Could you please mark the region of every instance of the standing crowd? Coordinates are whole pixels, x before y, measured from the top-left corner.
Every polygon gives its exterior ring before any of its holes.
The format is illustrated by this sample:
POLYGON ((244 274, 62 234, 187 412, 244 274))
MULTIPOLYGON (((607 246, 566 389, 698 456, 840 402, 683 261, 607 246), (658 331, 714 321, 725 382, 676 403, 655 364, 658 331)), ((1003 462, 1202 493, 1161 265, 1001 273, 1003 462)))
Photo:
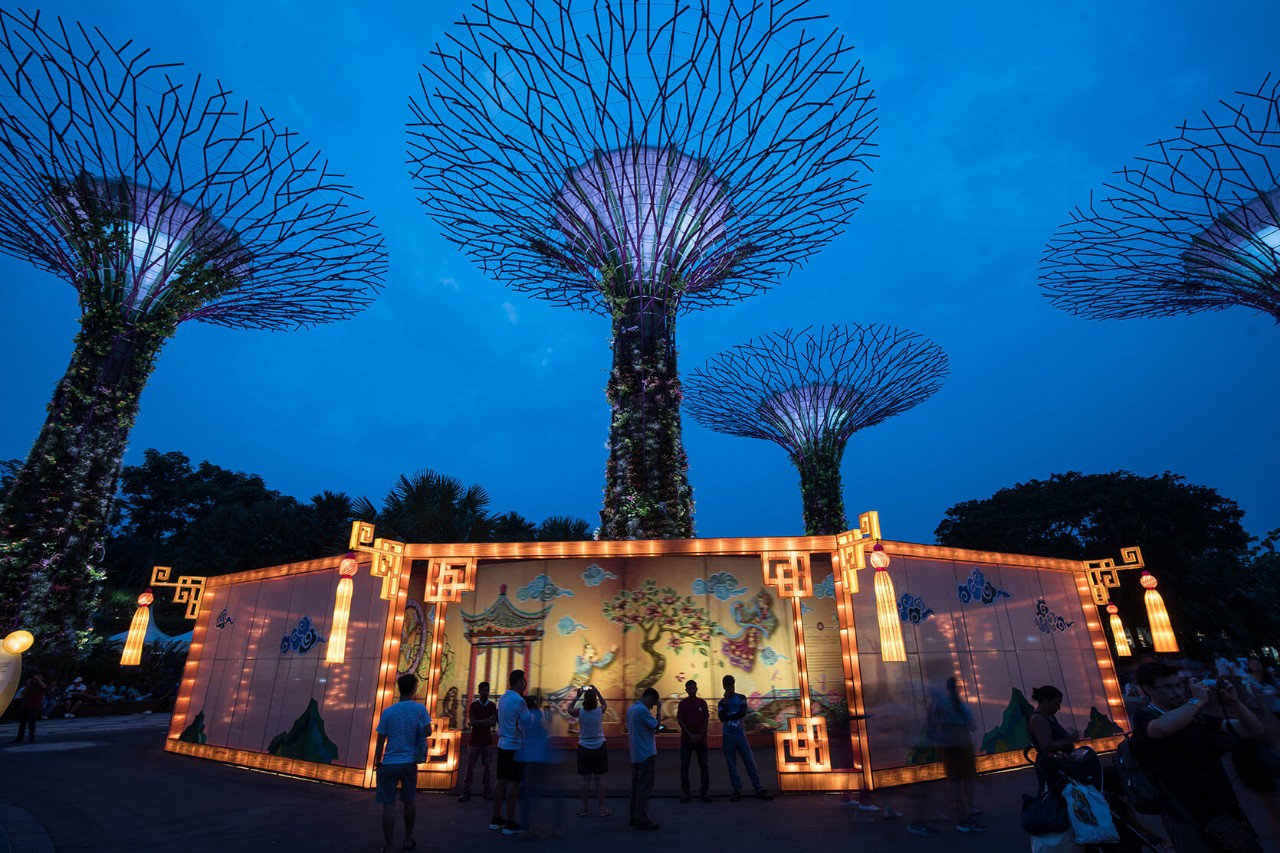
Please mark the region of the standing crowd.
MULTIPOLYGON (((1071 780, 1096 785, 1118 828, 1117 850, 1171 849, 1184 853, 1260 853, 1263 849, 1235 791, 1240 783, 1264 798, 1274 823, 1280 821, 1277 780, 1280 775, 1280 689, 1274 674, 1254 659, 1204 675, 1151 659, 1136 667, 1126 693, 1131 699, 1132 736, 1126 746, 1154 793, 1142 804, 1122 787, 1132 781, 1119 769, 1107 772, 1092 749, 1077 746, 1082 734, 1057 720, 1064 701, 1063 689, 1047 684, 1029 691, 1036 705, 1025 730, 1041 797, 1060 797, 1071 780)), ((526 673, 515 669, 495 704, 485 682, 467 711, 470 731, 459 802, 471 800, 474 788, 493 803, 488 828, 508 836, 558 835, 562 827, 561 799, 548 795, 565 787, 556 751, 549 746, 548 726, 555 715, 565 712, 563 701, 540 703, 528 690, 526 673)), ((417 765, 423 763, 432 726, 425 708, 412 699, 418 682, 410 675, 400 679, 401 701, 386 709, 376 731, 377 801, 383 805, 384 850, 392 850, 396 793, 404 804, 405 849, 412 849, 417 765)), ((956 831, 985 832, 975 800, 977 722, 954 677, 929 697, 924 735, 933 757, 944 769, 956 831)), ((590 683, 576 687, 566 712, 577 724, 576 772, 579 778, 579 816, 612 816, 604 795, 609 758, 604 729, 608 702, 590 683)), ((641 832, 660 828, 649 811, 658 757, 656 734, 666 731, 658 691, 647 687, 625 711, 630 777, 628 825, 641 832)), ((678 706, 680 803, 713 803, 708 742, 712 711, 691 679, 678 706)), ((751 708, 731 676, 724 676, 722 696, 716 705, 731 801, 742 799, 745 778, 757 800, 774 799, 763 785, 743 726, 751 708)), ((872 804, 868 792, 848 801, 862 813, 881 813, 885 819, 903 817, 907 833, 938 836, 928 785, 899 790, 906 814, 872 804)), ((1069 829, 1055 834, 1057 848, 1035 833, 1033 850, 1073 850, 1069 829)), ((902 742, 921 746, 919 729, 903 724, 902 742)))

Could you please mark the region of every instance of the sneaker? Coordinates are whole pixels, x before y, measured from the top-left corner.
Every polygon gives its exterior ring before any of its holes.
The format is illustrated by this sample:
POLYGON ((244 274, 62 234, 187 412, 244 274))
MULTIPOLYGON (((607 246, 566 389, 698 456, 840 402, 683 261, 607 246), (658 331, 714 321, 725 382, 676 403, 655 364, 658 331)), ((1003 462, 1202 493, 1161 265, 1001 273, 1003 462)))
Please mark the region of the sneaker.
POLYGON ((657 830, 660 826, 658 823, 648 819, 644 819, 636 822, 634 827, 638 830, 657 830))
POLYGON ((516 821, 512 821, 502 826, 502 833, 506 836, 512 836, 521 834, 522 828, 516 821))
POLYGON ((729 798, 730 800, 735 802, 741 799, 742 795, 740 790, 734 789, 729 798))
POLYGON ((888 820, 897 819, 903 817, 903 813, 897 811, 887 806, 883 811, 883 819, 888 820))
POLYGON ((938 831, 923 823, 908 823, 906 827, 907 832, 914 835, 928 837, 932 837, 938 835, 938 831))
POLYGON ((970 818, 981 815, 984 813, 982 809, 975 807, 971 809, 969 814, 970 818))
POLYGON ((680 803, 685 804, 689 803, 692 799, 688 793, 683 793, 680 799, 680 803))
POLYGON ((770 793, 763 789, 755 791, 755 798, 760 800, 771 801, 775 798, 770 793))
POLYGON ((870 803, 859 803, 857 806, 858 811, 863 812, 877 812, 881 811, 880 807, 870 803))
POLYGON ((706 803, 712 803, 713 801, 712 797, 707 792, 703 792, 700 796, 701 802, 706 803))
POLYGON ((457 798, 457 802, 461 803, 469 801, 471 799, 471 795, 469 791, 465 791, 457 798))
POLYGON ((968 820, 962 821, 957 825, 956 829, 961 832, 984 832, 988 829, 983 825, 970 819, 968 820))
POLYGON ((496 817, 492 818, 488 826, 489 830, 500 830, 504 829, 505 823, 503 819, 496 817))

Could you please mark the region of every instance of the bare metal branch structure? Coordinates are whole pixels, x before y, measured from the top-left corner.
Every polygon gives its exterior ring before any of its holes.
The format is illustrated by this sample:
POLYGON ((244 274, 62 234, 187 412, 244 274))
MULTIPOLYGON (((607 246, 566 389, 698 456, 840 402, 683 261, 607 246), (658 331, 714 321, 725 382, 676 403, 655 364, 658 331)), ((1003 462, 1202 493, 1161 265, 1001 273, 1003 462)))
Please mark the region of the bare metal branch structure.
POLYGON ((612 323, 613 364, 606 391, 612 412, 601 535, 607 539, 692 537, 693 505, 680 424, 681 387, 676 365, 675 322, 680 312, 727 304, 766 289, 838 235, 861 201, 875 123, 871 88, 849 46, 802 2, 672 2, 540 0, 536 3, 482 2, 437 46, 421 77, 421 98, 411 101, 410 155, 421 201, 446 232, 484 271, 514 288, 563 305, 608 316, 612 323))
POLYGON ((314 150, 259 111, 237 104, 222 85, 174 79, 175 65, 158 63, 131 42, 115 46, 97 29, 0 11, 0 250, 68 280, 77 290, 82 315, 70 367, 56 388, 44 426, 0 509, 0 633, 19 626, 32 631, 47 648, 72 649, 85 641, 100 590, 102 544, 128 435, 138 410, 138 399, 163 345, 187 319, 236 328, 292 329, 342 319, 365 307, 379 287, 387 263, 380 236, 367 213, 351 209, 353 192, 314 150))
POLYGON ((1095 320, 1168 316, 1243 306, 1268 315, 1280 323, 1280 115, 1280 83, 1267 80, 1255 92, 1237 92, 1239 98, 1180 126, 1177 136, 1153 143, 1134 165, 1123 168, 1088 209, 1077 209, 1049 243, 1041 264, 1040 284, 1057 307, 1095 320))
POLYGON ((847 442, 858 431, 878 424, 923 402, 938 392, 949 365, 944 349, 919 334, 889 326, 851 324, 767 335, 720 353, 690 375, 686 384, 685 408, 699 424, 726 434, 772 441, 783 447, 799 472, 806 535, 833 535, 847 529, 843 500, 841 465, 847 442))

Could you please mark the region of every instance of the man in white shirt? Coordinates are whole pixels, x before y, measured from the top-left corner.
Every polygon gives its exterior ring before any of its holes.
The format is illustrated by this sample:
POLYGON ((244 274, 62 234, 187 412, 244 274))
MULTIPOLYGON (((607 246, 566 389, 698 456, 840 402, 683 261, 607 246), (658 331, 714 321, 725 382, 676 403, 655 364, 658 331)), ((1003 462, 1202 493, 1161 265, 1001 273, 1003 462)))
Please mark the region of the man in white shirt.
POLYGON ((415 799, 416 795, 417 764, 425 761, 427 749, 426 741, 432 731, 432 721, 425 707, 413 699, 419 682, 412 673, 398 677, 399 701, 383 710, 378 724, 374 760, 376 775, 376 802, 383 806, 382 823, 385 845, 382 849, 389 852, 393 849, 395 800, 397 785, 404 805, 405 838, 402 849, 408 850, 417 845, 413 838, 416 815, 415 799))
POLYGON ((630 825, 641 830, 656 830, 660 825, 648 818, 648 803, 653 788, 656 759, 656 747, 655 734, 661 722, 652 712, 659 702, 659 693, 653 688, 647 688, 639 699, 627 710, 627 724, 629 736, 630 755, 633 767, 630 802, 630 825))
POLYGON ((527 704, 523 694, 527 687, 527 680, 523 670, 513 670, 509 677, 509 688, 499 699, 497 704, 498 732, 496 775, 493 803, 493 812, 489 828, 502 831, 504 835, 518 835, 522 829, 515 819, 515 814, 521 777, 519 764, 516 759, 516 753, 523 744, 523 730, 521 722, 527 710, 527 704), (505 820, 502 814, 505 801, 505 820))

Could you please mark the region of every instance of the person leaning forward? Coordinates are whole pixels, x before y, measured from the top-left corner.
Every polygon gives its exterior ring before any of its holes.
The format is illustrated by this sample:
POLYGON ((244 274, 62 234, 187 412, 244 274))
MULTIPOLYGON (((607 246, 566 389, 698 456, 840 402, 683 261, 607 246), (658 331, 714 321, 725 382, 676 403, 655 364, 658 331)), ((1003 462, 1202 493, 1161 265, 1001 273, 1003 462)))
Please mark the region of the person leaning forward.
POLYGON ((432 734, 432 721, 425 707, 413 699, 419 682, 413 674, 405 674, 398 678, 399 701, 383 711, 378 723, 374 760, 376 775, 376 802, 383 806, 381 819, 384 841, 383 853, 389 853, 393 846, 396 788, 400 786, 400 798, 403 803, 405 834, 403 849, 410 850, 416 846, 413 834, 416 816, 415 802, 418 764, 426 761, 427 739, 432 734))
POLYGON ((1206 682, 1192 678, 1187 685, 1174 669, 1164 663, 1153 662, 1140 665, 1135 679, 1149 703, 1135 714, 1134 725, 1142 766, 1154 778, 1160 790, 1165 828, 1178 853, 1216 853, 1223 850, 1259 853, 1263 850, 1241 807, 1222 764, 1222 757, 1241 737, 1252 738, 1262 734, 1262 725, 1237 697, 1234 686, 1228 681, 1206 682))

